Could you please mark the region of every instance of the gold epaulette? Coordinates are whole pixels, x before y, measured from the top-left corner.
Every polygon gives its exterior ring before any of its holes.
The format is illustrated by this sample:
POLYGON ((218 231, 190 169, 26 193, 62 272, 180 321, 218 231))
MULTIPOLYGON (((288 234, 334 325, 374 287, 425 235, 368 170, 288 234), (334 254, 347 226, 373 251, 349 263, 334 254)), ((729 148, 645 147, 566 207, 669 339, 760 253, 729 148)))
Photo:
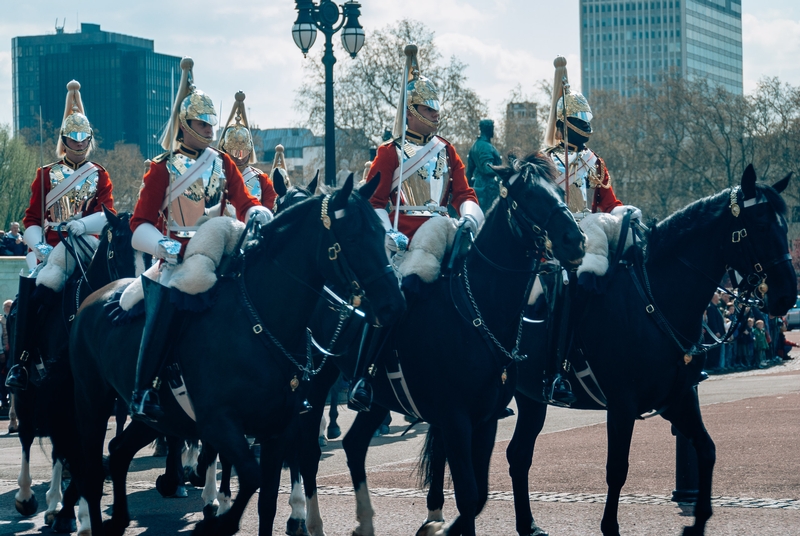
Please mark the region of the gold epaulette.
POLYGON ((166 151, 153 158, 151 161, 154 163, 159 163, 166 160, 169 157, 171 153, 168 151, 166 151))

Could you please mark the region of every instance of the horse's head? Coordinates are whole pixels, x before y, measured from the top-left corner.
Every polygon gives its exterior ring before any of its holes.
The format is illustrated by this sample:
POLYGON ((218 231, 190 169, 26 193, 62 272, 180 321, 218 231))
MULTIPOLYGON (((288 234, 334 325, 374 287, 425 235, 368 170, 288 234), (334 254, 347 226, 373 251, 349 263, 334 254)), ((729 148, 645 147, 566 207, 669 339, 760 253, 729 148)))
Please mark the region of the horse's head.
POLYGON ((144 260, 141 253, 134 250, 131 244, 132 232, 130 228, 130 222, 131 214, 127 212, 116 214, 102 206, 107 222, 100 236, 100 242, 87 272, 89 276, 97 280, 89 282, 92 286, 103 285, 115 280, 136 275, 136 263, 140 264, 143 272, 144 266, 144 260))
POLYGON ((389 265, 384 247, 385 231, 369 200, 380 180, 379 175, 359 189, 353 189, 353 175, 351 174, 341 189, 324 196, 322 203, 321 223, 329 230, 330 242, 326 255, 327 261, 323 260, 323 274, 327 280, 335 283, 337 288, 350 289, 350 302, 357 307, 365 298, 369 304, 365 309, 375 315, 371 322, 386 325, 395 322, 405 309, 405 302, 393 271, 389 265))
POLYGON ((744 289, 755 289, 757 295, 765 297, 766 305, 770 314, 776 316, 784 315, 795 303, 797 293, 796 276, 789 251, 785 203, 780 195, 789 183, 791 173, 771 187, 757 183, 753 166, 749 165, 744 172, 740 186, 734 187, 730 192, 730 212, 732 220, 731 242, 726 250, 726 262, 742 276, 744 289))
POLYGON ((552 254, 567 268, 576 268, 581 262, 585 253, 585 237, 563 201, 561 191, 555 183, 556 171, 551 159, 540 153, 534 153, 510 166, 493 168, 501 179, 500 198, 493 210, 505 210, 508 214, 508 221, 514 235, 523 241, 528 249, 551 250, 552 254))
POLYGON ((293 185, 287 189, 285 177, 282 170, 278 167, 273 174, 273 185, 278 196, 275 202, 273 211, 275 215, 291 206, 315 195, 317 188, 319 173, 318 169, 313 180, 305 187, 293 185))

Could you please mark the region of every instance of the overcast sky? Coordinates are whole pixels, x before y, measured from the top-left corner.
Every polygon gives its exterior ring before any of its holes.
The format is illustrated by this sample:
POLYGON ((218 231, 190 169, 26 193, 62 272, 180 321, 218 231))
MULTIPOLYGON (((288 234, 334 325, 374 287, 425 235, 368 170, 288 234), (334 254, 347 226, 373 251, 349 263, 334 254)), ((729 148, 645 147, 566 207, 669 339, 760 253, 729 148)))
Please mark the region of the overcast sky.
MULTIPOLYGON (((295 91, 301 82, 304 58, 293 42, 290 31, 296 16, 294 0, 238 0, 230 3, 217 0, 138 0, 134 2, 113 2, 106 0, 83 0, 70 6, 62 0, 30 0, 15 3, 13 10, 5 9, 0 25, 0 124, 12 124, 11 37, 54 33, 55 19, 66 20, 65 32, 75 32, 81 22, 99 23, 104 31, 126 34, 155 40, 155 52, 195 58, 195 84, 224 106, 219 115, 227 118, 235 91, 245 91, 251 121, 262 128, 294 126, 304 119, 293 107, 295 91)), ((405 17, 420 20, 435 32, 437 45, 445 57, 455 55, 469 65, 465 72, 468 82, 489 105, 491 116, 499 118, 502 103, 517 84, 532 94, 539 79, 553 79, 553 58, 560 54, 566 56, 573 86, 579 86, 579 33, 578 0, 551 2, 534 0, 362 0, 362 23, 368 40, 372 31, 405 17)), ((800 83, 800 2, 794 0, 743 0, 744 92, 752 91, 760 77, 776 76, 796 86, 800 83)), ((334 50, 339 62, 349 61, 337 34, 334 38, 334 50)), ((322 48, 324 41, 320 33, 313 49, 322 48)), ((403 62, 398 57, 398 74, 403 62)))

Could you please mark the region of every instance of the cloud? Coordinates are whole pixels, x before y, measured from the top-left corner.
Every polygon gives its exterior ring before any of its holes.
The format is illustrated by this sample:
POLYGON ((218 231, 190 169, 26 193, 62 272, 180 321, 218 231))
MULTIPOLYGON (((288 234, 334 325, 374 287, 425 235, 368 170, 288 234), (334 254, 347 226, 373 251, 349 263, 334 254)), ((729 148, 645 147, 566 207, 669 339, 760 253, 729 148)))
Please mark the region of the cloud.
POLYGON ((800 64, 797 60, 800 55, 800 20, 787 17, 785 12, 769 11, 764 13, 744 13, 742 19, 744 93, 752 92, 760 78, 767 76, 777 76, 783 81, 796 85, 800 84, 800 64))

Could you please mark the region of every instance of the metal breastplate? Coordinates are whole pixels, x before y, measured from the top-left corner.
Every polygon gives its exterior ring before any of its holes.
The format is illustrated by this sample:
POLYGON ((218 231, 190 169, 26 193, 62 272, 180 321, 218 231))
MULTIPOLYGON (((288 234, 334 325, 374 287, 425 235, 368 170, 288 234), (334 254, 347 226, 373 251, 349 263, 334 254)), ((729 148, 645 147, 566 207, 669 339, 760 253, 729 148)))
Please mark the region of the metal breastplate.
POLYGON ((259 170, 251 166, 246 168, 245 169, 243 175, 244 182, 247 189, 250 194, 260 200, 262 192, 259 176, 262 172, 259 170))
MULTIPOLYGON (((168 207, 169 229, 175 236, 182 238, 192 238, 198 227, 198 220, 205 215, 205 209, 213 206, 220 202, 224 188, 225 177, 222 159, 219 155, 202 172, 199 178, 181 193, 168 207)), ((186 172, 194 165, 195 160, 178 152, 167 159, 167 169, 170 174, 170 180, 173 181, 186 172)))
MULTIPOLYGON (((401 206, 400 210, 406 215, 415 216, 431 216, 437 213, 446 213, 448 185, 450 177, 449 172, 449 165, 446 146, 437 153, 432 155, 430 159, 422 165, 409 177, 404 179, 400 187, 403 197, 403 204, 410 208, 405 209, 401 206)), ((404 162, 415 155, 423 146, 406 141, 403 153, 404 162)), ((398 148, 398 157, 400 153, 398 148)))
MULTIPOLYGON (((59 199, 54 202, 48 210, 48 221, 55 225, 68 220, 74 216, 81 214, 89 200, 96 194, 99 173, 95 170, 78 183, 74 185, 59 199)), ((63 181, 69 181, 71 176, 75 171, 68 166, 57 162, 50 167, 50 192, 54 189, 63 181)))
POLYGON ((565 191, 565 200, 571 212, 576 213, 591 210, 591 197, 589 193, 590 189, 597 180, 597 156, 588 148, 582 151, 569 153, 569 185, 566 184, 566 176, 564 162, 565 158, 563 149, 557 147, 550 154, 558 172, 557 184, 565 191))

